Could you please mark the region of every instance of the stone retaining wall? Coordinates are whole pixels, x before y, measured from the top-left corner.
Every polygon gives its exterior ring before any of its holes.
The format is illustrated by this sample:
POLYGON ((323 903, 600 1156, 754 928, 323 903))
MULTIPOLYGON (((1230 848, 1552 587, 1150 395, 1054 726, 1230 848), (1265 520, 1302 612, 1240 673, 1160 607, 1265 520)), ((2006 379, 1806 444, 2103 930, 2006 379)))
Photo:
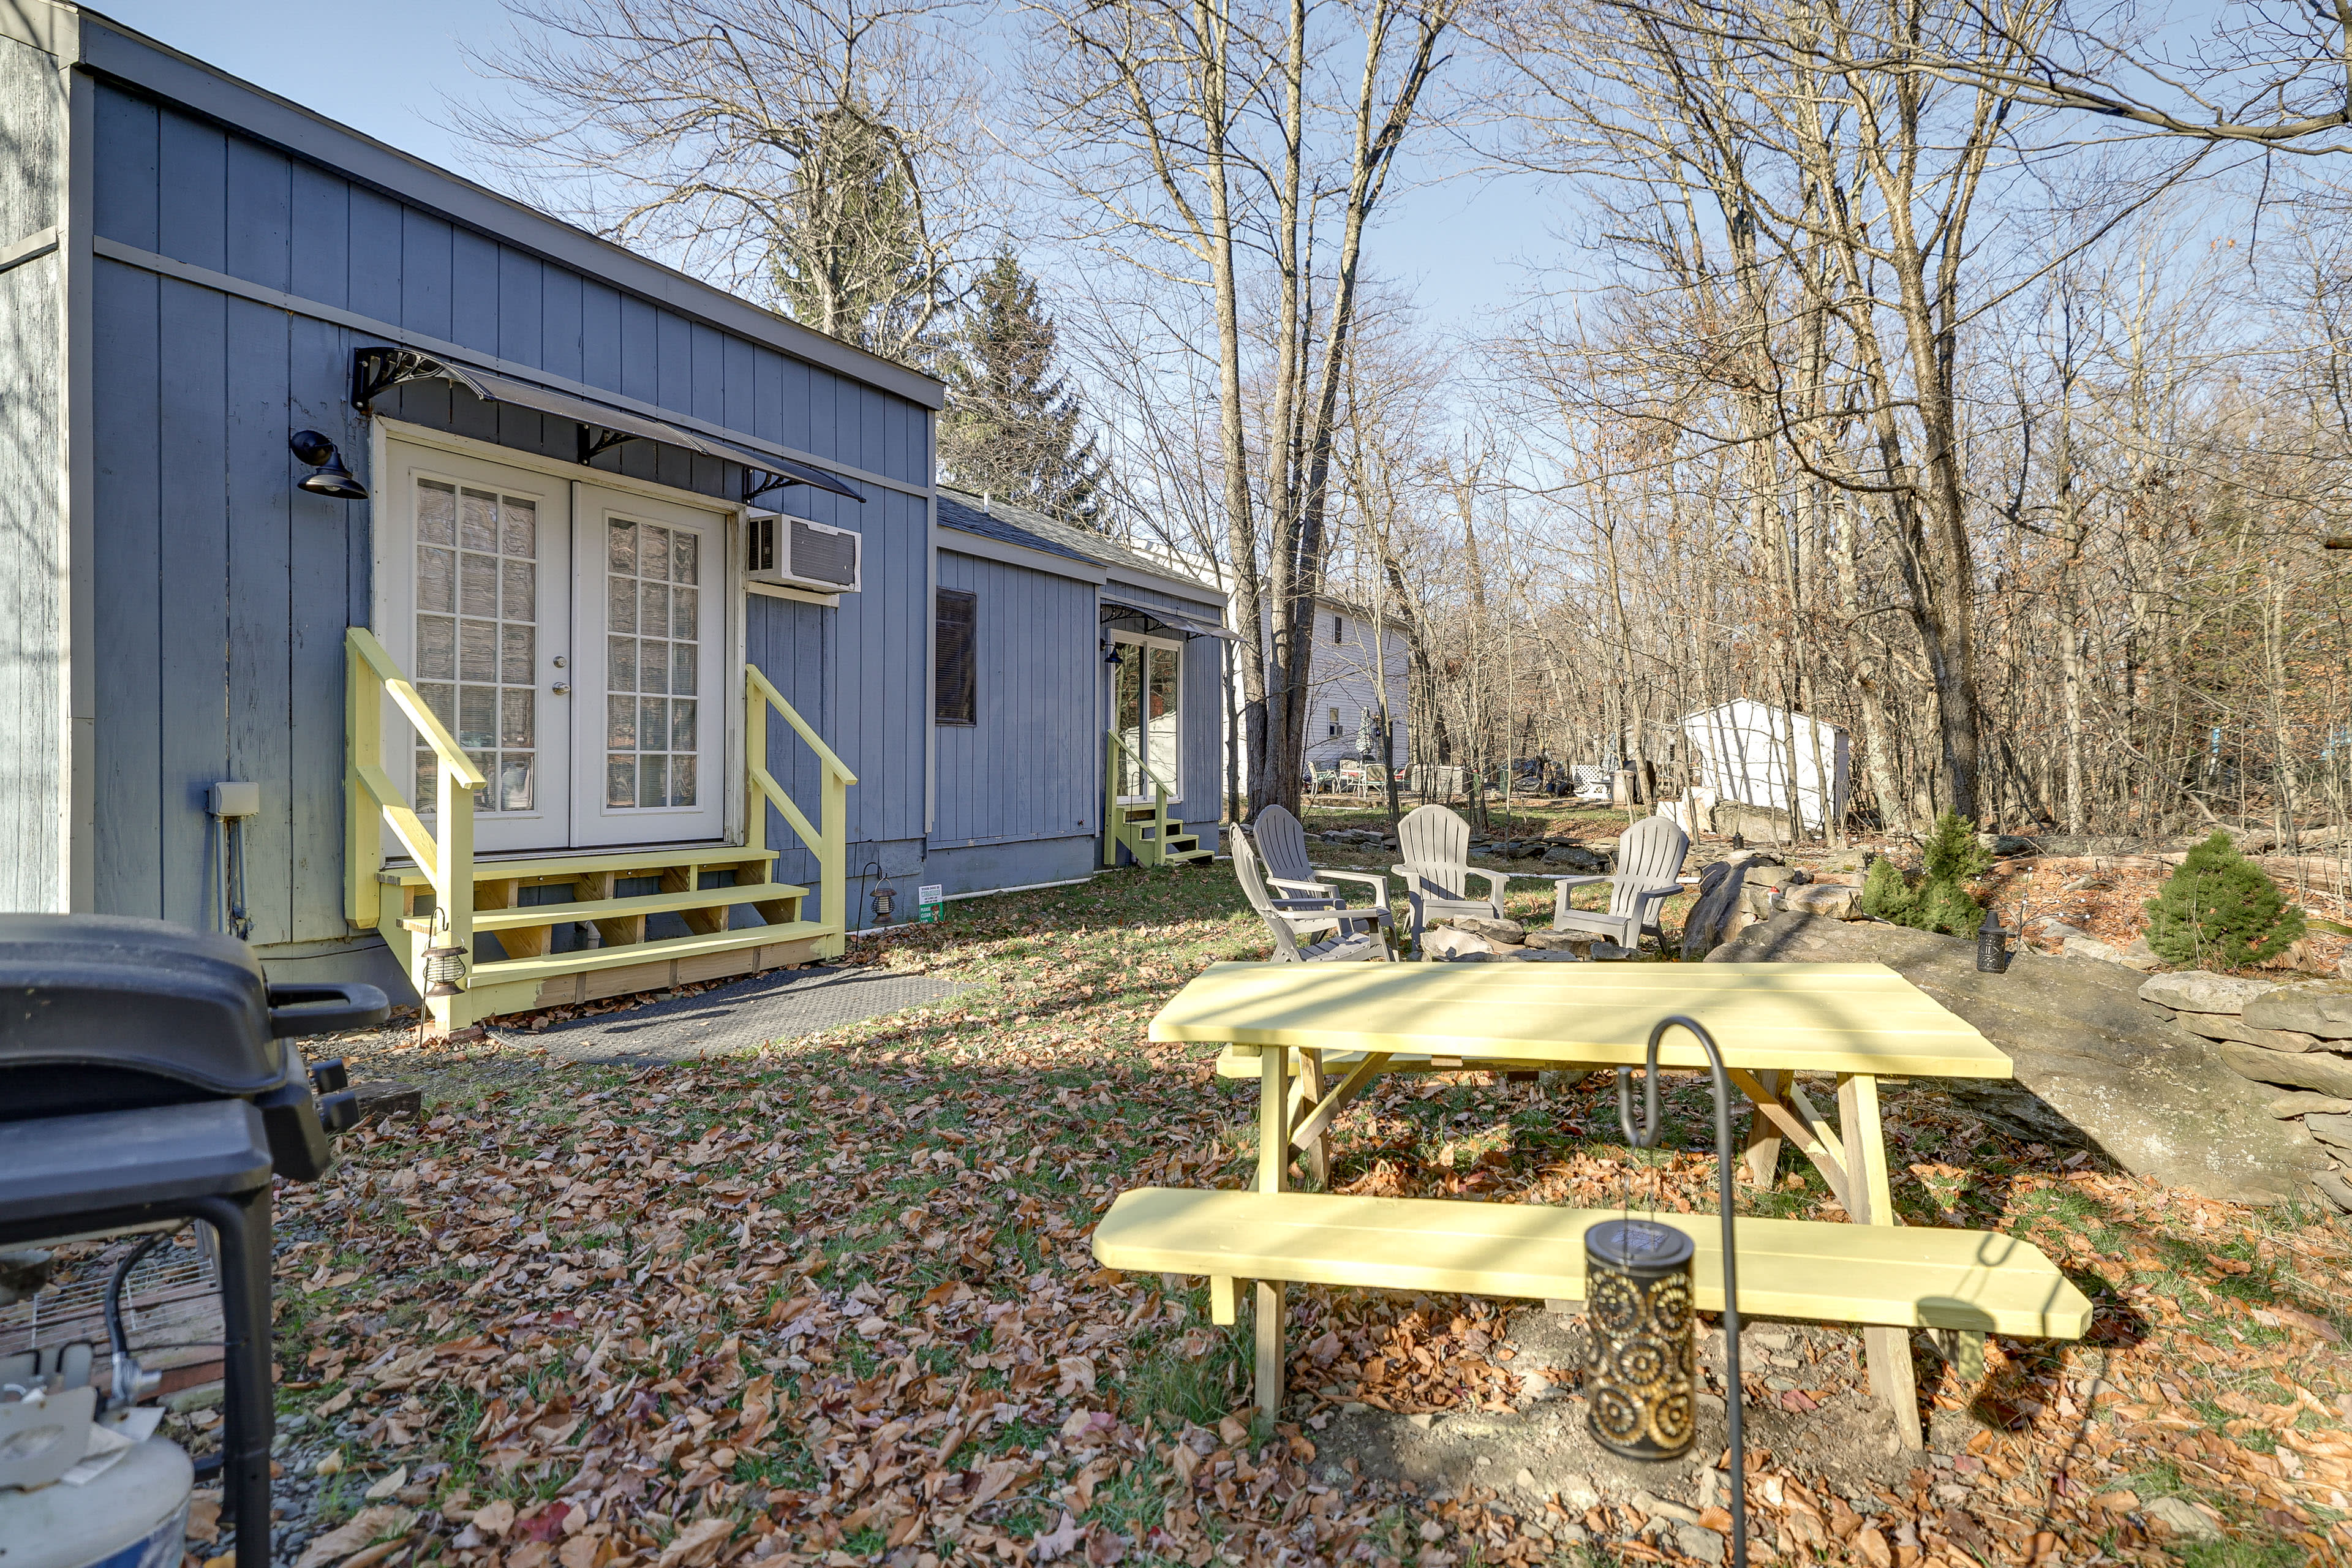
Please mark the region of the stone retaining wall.
POLYGON ((2169 1009, 2179 1026, 2210 1041, 2224 1066, 2238 1076, 2279 1090, 2268 1108, 2281 1121, 2297 1121, 2327 1154, 2333 1168, 2315 1180, 2322 1192, 2339 1207, 2352 1212, 2352 978, 2285 984, 2198 971, 2154 975, 2138 987, 2139 997, 2169 1009))

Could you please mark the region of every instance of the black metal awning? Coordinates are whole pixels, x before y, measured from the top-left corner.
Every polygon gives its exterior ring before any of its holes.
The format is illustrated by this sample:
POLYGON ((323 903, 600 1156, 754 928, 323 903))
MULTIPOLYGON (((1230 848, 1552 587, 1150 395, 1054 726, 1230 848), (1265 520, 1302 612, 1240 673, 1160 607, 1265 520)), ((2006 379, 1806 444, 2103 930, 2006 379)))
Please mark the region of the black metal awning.
POLYGON ((1227 641, 1237 641, 1237 635, 1220 626, 1180 614, 1165 606, 1149 605, 1135 601, 1115 598, 1107 591, 1100 596, 1099 619, 1104 625, 1139 620, 1145 623, 1140 628, 1125 628, 1164 632, 1186 638, 1203 637, 1227 641))
POLYGON ((746 469, 743 500, 749 502, 770 489, 804 483, 864 503, 866 497, 845 480, 817 467, 692 431, 605 403, 527 383, 418 350, 373 345, 353 353, 352 405, 364 412, 383 393, 407 382, 444 378, 481 399, 530 408, 574 423, 579 434, 578 460, 584 464, 603 450, 631 439, 650 439, 740 464, 746 469))

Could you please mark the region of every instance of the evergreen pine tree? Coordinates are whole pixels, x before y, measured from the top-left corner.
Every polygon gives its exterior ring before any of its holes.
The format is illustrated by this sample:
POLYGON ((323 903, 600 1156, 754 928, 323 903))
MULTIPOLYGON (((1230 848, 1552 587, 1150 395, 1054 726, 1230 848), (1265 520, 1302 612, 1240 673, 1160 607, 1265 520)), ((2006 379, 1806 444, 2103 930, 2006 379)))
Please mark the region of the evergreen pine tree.
POLYGON ((2219 830, 2189 852, 2184 862, 2144 907, 2151 918, 2147 937, 2150 949, 2168 963, 2221 969, 2238 969, 2274 957, 2305 934, 2305 921, 2302 909, 2288 902, 2273 879, 2238 850, 2226 833, 2219 830))
POLYGON ((939 427, 939 459, 944 477, 961 489, 999 496, 1076 525, 1100 529, 1108 468, 1091 436, 1081 437, 1082 405, 1055 366, 1057 335, 1054 321, 1042 307, 1037 287, 1010 253, 1003 253, 982 278, 952 335, 940 368, 950 394, 939 427))

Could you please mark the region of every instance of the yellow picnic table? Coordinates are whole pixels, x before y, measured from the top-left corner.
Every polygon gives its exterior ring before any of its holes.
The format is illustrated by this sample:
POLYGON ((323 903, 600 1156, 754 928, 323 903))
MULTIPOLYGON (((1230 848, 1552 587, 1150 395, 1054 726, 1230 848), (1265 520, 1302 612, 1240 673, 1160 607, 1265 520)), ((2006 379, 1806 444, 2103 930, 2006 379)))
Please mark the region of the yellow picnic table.
MULTIPOLYGON (((1669 1013, 1691 1016, 1713 1033, 1734 1084, 1755 1105, 1747 1151, 1757 1179, 1770 1181, 1783 1136, 1811 1160, 1855 1224, 1895 1226, 1878 1095, 1881 1078, 2010 1079, 2013 1066, 1983 1035, 1885 965, 1867 963, 1544 963, 1317 965, 1231 962, 1212 965, 1169 1001, 1150 1022, 1150 1039, 1225 1045, 1220 1070, 1260 1079, 1258 1193, 1283 1193, 1292 1147, 1314 1148, 1339 1112, 1382 1071, 1504 1070, 1641 1066, 1652 1026, 1669 1013), (1833 1126, 1795 1081, 1804 1072, 1835 1077, 1837 1119, 1833 1126)), ((1872 1388, 1897 1413, 1916 1410, 1906 1328, 1883 1322, 1864 1328, 1872 1388)), ((1673 1031, 1661 1045, 1662 1067, 1705 1070, 1706 1056, 1686 1031, 1673 1031)), ((1897 1423, 1916 1441, 1916 1418, 1897 1423)))

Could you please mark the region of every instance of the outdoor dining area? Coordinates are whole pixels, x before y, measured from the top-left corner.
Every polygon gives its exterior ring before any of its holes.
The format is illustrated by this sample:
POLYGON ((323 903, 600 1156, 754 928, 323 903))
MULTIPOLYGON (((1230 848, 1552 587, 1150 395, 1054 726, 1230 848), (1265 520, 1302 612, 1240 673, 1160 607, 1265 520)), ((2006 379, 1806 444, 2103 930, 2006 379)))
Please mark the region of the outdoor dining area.
MULTIPOLYGON (((1213 963, 1150 1019, 1150 1040, 1218 1045, 1217 1074, 1258 1083, 1255 1178, 1244 1191, 1145 1187, 1120 1194, 1092 1235, 1096 1259, 1118 1270, 1206 1277, 1214 1321, 1238 1321, 1244 1280, 1253 1285, 1255 1402, 1269 1418, 1284 1410, 1286 1289, 1290 1284, 1544 1300, 1584 1312, 1592 1350, 1582 1377, 1591 1435, 1613 1453, 1659 1460, 1687 1455, 1697 1429, 1692 1344, 1701 1313, 1723 1314, 1737 1386, 1739 1317, 1858 1326, 1870 1393, 1888 1415, 1897 1446, 1923 1444, 1912 1332, 1922 1330, 1962 1378, 1983 1375, 1985 1335, 2070 1342, 2089 1331, 2092 1303, 2039 1247, 2002 1233, 1906 1224, 1894 1209, 1879 1089, 1888 1080, 2010 1079, 2011 1061, 1977 1029, 1882 963, 1577 963, 1601 942, 1633 959, 1673 893, 1689 842, 1674 822, 1652 816, 1625 834, 1613 874, 1554 876, 1554 925, 1528 938, 1538 963, 1431 962, 1440 921, 1502 920, 1506 873, 1468 865, 1469 826, 1444 806, 1423 805, 1399 824, 1403 920, 1391 908, 1388 877, 1312 867, 1299 822, 1276 807, 1230 836, 1236 879, 1272 937, 1272 961, 1213 963), (1333 1123, 1383 1075, 1486 1075, 1498 1094, 1535 1073, 1615 1069, 1624 1138, 1638 1148, 1656 1142, 1662 1074, 1707 1073, 1717 1097, 1722 1206, 1776 1184, 1787 1152, 1811 1164, 1843 1212, 1843 1221, 1646 1212, 1631 1198, 1605 1208, 1378 1196, 1330 1191, 1333 1123), (1607 884, 1605 909, 1573 908, 1572 889, 1607 884), (1636 1072, 1647 1114, 1631 1111, 1636 1072)), ((1727 1391, 1736 1448, 1739 1398, 1727 1391)))

